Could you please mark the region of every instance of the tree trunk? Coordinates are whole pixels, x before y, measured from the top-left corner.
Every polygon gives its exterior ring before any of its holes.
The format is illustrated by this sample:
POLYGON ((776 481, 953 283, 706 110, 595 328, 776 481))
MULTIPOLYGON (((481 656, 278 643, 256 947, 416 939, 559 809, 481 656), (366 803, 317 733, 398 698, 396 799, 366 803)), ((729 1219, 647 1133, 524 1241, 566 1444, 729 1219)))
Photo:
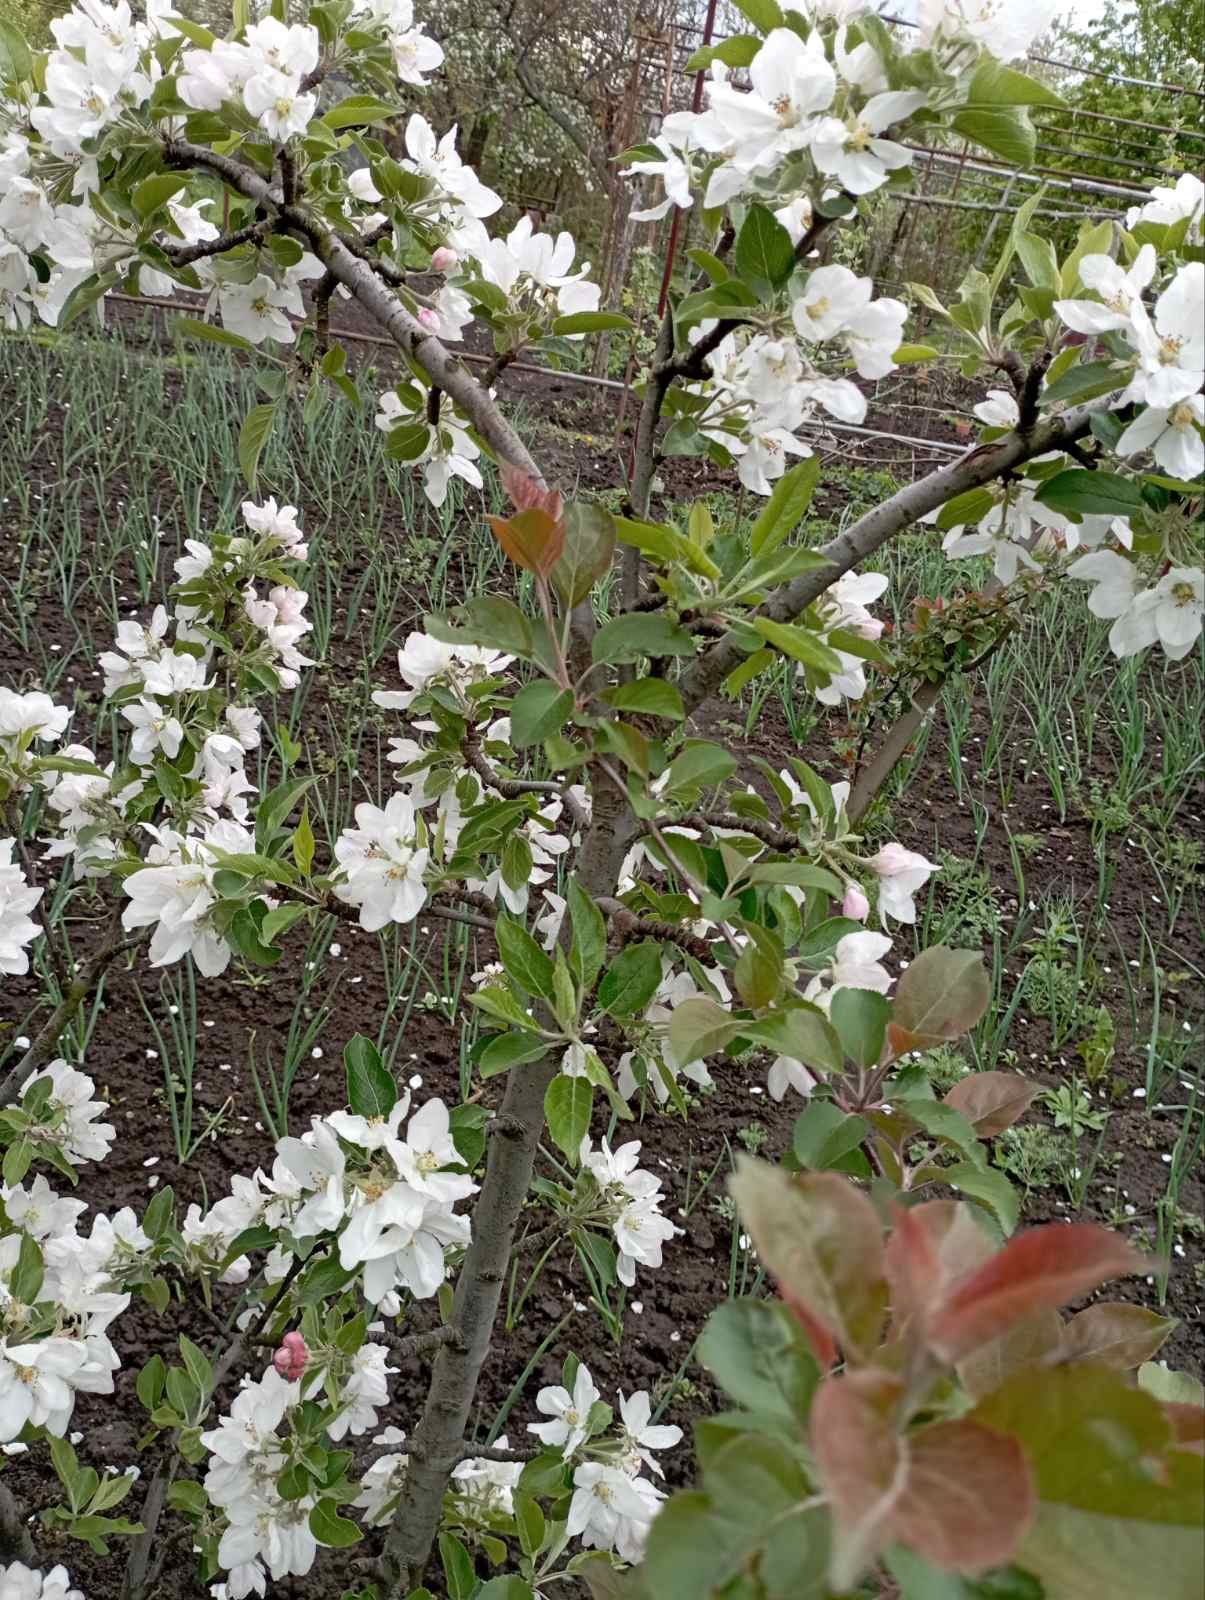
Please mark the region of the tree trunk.
MULTIPOLYGON (((485 1178, 473 1210, 473 1237, 457 1282, 450 1323, 459 1337, 441 1348, 434 1366, 422 1417, 413 1437, 404 1487, 377 1570, 387 1595, 399 1595, 421 1582, 438 1532, 444 1497, 452 1470, 463 1454, 461 1447, 486 1357, 522 1207, 530 1187, 535 1155, 544 1126, 544 1096, 560 1069, 559 1050, 537 1062, 511 1070, 500 1112, 491 1126, 485 1178)), ((597 766, 591 770, 592 818, 577 868, 583 888, 595 900, 612 892, 638 826, 625 796, 597 766)), ((571 938, 570 920, 564 919, 562 940, 571 938)))

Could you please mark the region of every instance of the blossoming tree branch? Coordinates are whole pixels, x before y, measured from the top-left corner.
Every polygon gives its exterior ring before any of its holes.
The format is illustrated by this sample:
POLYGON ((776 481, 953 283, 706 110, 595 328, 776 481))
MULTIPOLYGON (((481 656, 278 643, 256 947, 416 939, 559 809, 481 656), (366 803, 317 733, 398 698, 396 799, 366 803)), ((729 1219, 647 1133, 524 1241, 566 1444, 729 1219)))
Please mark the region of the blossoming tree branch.
POLYGON ((1012 1074, 978 1073, 938 1102, 909 1061, 974 1026, 989 1000, 977 953, 932 948, 894 979, 884 960, 935 865, 900 841, 869 851, 858 824, 944 680, 1043 586, 1086 580, 1113 654, 1186 655, 1201 632, 1200 492, 1205 344, 1201 183, 1189 174, 1058 257, 1023 206, 992 274, 970 271, 953 306, 916 285, 965 373, 989 384, 973 449, 885 501, 820 549, 806 539, 823 420, 864 421, 866 381, 940 353, 906 341, 907 307, 815 251, 870 193, 910 182, 912 136, 958 135, 1020 164, 1034 151, 1027 108, 1053 95, 1015 66, 1054 7, 922 0, 922 28, 906 41, 854 0, 783 13, 774 0, 736 0, 750 31, 702 53, 708 93, 625 158, 651 219, 677 207, 700 214, 693 282, 672 300, 647 371, 625 516, 551 484, 492 396, 492 380, 515 358, 629 324, 606 311, 571 236, 488 228, 503 204, 415 108, 442 55, 403 0, 318 0, 301 23, 238 0, 225 38, 169 10, 85 0, 55 21, 47 56, 0 27, 0 310, 9 329, 96 315, 109 291, 199 295, 179 331, 244 352, 265 395, 231 439, 252 492, 238 523, 183 542, 170 591, 100 658, 114 738, 102 751, 38 688, 0 688, 0 975, 44 974, 47 988, 1 1078, 0 1439, 37 1450, 63 1492, 34 1529, 0 1481, 0 1581, 21 1597, 76 1597, 66 1566, 41 1561, 38 1537, 78 1538, 123 1564, 128 1600, 154 1595, 168 1527, 185 1527, 201 1585, 238 1600, 362 1542, 350 1595, 525 1600, 553 1594, 800 1597, 844 1594, 876 1577, 911 1595, 1005 1568, 1051 1596, 1134 1595, 1156 1567, 1169 1597, 1199 1592, 1200 1420, 1191 1385, 1151 1363, 1169 1324, 1141 1308, 1104 1302, 1065 1321, 1058 1308, 1141 1263, 1127 1245, 1093 1226, 1015 1232, 1019 1200, 982 1145, 1022 1114, 1034 1090, 1012 1074), (477 1092, 465 1106, 411 1102, 366 1037, 351 1039, 330 1110, 203 1210, 160 1191, 141 1214, 92 1212, 67 1192, 114 1141, 69 1027, 112 965, 272 968, 286 942, 333 915, 374 934, 422 914, 490 931, 499 959, 475 979, 477 1092), (362 403, 330 314, 350 295, 398 348, 401 380, 376 400, 383 451, 417 471, 434 506, 493 459, 514 511, 489 520, 515 580, 412 631, 375 703, 396 718, 395 785, 334 839, 316 837, 303 779, 248 771, 274 698, 308 670, 303 513, 255 491, 263 444, 287 408, 362 403), (469 1423, 509 1264, 566 1243, 602 1290, 656 1271, 677 1233, 636 1138, 598 1140, 595 1116, 688 1115, 715 1072, 765 1075, 773 1097, 802 1097, 791 1170, 744 1163, 733 1196, 779 1298, 729 1301, 710 1321, 699 1352, 736 1407, 699 1430, 700 1488, 666 1501, 659 1455, 680 1442, 643 1392, 604 1394, 571 1350, 523 1439, 473 1442, 469 1423), (691 719, 786 660, 826 706, 864 695, 867 664, 893 665, 907 689, 899 718, 850 790, 800 760, 753 775, 691 719), (888 581, 857 569, 891 538, 931 521, 951 559, 990 555, 992 580, 943 611, 940 632, 889 656, 871 608, 888 581), (145 1474, 98 1477, 67 1440, 77 1393, 109 1393, 129 1381, 146 1413, 145 1474), (657 463, 674 454, 707 456, 763 502, 749 533, 715 525, 705 506, 654 509, 657 463), (204 1304, 211 1343, 171 1336, 135 1374, 123 1371, 122 1318, 133 1296, 204 1304), (46 914, 53 874, 62 895, 107 895, 112 910, 75 967, 46 914), (391 1380, 409 1359, 431 1363, 425 1401, 400 1417, 391 1380), (482 382, 454 354, 470 323, 489 330, 496 357, 482 382), (545 1135, 569 1176, 532 1185, 545 1135))

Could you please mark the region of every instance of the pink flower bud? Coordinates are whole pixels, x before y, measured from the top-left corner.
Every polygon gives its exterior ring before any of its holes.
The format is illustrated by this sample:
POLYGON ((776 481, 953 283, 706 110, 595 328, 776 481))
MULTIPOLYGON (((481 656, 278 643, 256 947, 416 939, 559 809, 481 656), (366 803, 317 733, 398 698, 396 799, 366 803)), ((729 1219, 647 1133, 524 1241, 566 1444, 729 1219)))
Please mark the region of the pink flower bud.
POLYGON ((274 1352, 272 1363, 277 1373, 288 1382, 293 1382, 300 1378, 307 1365, 309 1352, 303 1337, 299 1332, 291 1331, 284 1335, 280 1347, 274 1352))
POLYGON ((440 326, 440 319, 438 314, 434 309, 427 307, 421 307, 417 314, 417 319, 422 326, 431 332, 437 332, 440 326))
POLYGON ((867 916, 870 910, 868 897, 857 883, 851 881, 847 884, 842 907, 842 916, 862 922, 867 916))
POLYGON ((451 271, 457 266, 459 259, 458 253, 452 248, 445 246, 440 246, 433 252, 431 260, 431 270, 440 273, 446 273, 451 271))

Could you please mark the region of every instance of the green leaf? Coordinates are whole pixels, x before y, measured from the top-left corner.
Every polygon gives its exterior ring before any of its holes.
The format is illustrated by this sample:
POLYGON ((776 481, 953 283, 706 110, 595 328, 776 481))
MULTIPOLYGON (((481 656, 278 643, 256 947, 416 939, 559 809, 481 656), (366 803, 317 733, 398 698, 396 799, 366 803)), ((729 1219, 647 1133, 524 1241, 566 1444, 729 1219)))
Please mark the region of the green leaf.
POLYGON ((817 634, 800 626, 779 623, 763 616, 753 616, 749 620, 752 627, 770 644, 787 656, 821 673, 831 676, 841 670, 841 659, 817 634))
POLYGON ((985 1205, 992 1211, 1004 1235, 1009 1235, 1016 1229, 1020 1212, 1019 1196, 1004 1174, 972 1162, 961 1162, 940 1168, 940 1181, 949 1185, 968 1197, 985 1205))
POLYGON ((500 916, 496 925, 496 937, 501 959, 506 972, 527 992, 550 1001, 554 1000, 553 962, 527 930, 515 920, 500 916))
POLYGON ((614 618, 599 629, 592 642, 592 658, 596 663, 629 664, 639 662, 642 657, 687 656, 696 654, 697 642, 688 632, 668 618, 653 614, 627 613, 614 618))
POLYGON ((593 1087, 587 1079, 580 1077, 570 1077, 560 1073, 550 1084, 545 1096, 544 1109, 549 1132, 556 1145, 573 1165, 577 1165, 582 1140, 588 1135, 593 1105, 593 1087))
POLYGON ((1028 166, 1034 159, 1036 139, 1034 128, 1023 106, 968 105, 951 119, 953 130, 1015 166, 1028 166))
POLYGON ((713 787, 722 783, 736 771, 737 764, 735 758, 720 746, 706 741, 689 741, 670 764, 661 791, 663 796, 677 796, 690 791, 713 787))
POLYGON ((937 944, 921 952, 907 967, 897 986, 888 1036, 896 1055, 927 1048, 967 1033, 985 1012, 990 1000, 990 987, 980 951, 954 950, 937 944))
POLYGON ((557 317, 552 322, 551 331, 554 336, 572 336, 607 331, 633 331, 635 326, 631 319, 619 313, 600 311, 583 311, 557 317))
POLYGON ((1073 366, 1041 391, 1041 399, 1044 406, 1058 402, 1074 405, 1101 396, 1120 386, 1122 379, 1115 364, 1106 360, 1073 366))
POLYGON ((773 288, 779 287, 791 275, 795 265, 794 247, 787 231, 766 206, 755 202, 749 208, 736 240, 735 258, 738 271, 747 279, 759 280, 773 288))
POLYGON ((538 743, 550 735, 559 731, 572 712, 574 701, 572 691, 562 689, 554 682, 544 679, 537 679, 524 686, 514 698, 511 708, 511 743, 518 749, 523 749, 538 743))
POLYGON ((801 461, 787 471, 775 484, 770 496, 753 525, 750 535, 750 551, 752 556, 767 555, 787 539, 808 510, 819 478, 820 466, 818 458, 813 456, 801 461))
POLYGON ((797 1321, 782 1304, 743 1297, 721 1304, 710 1314, 699 1341, 698 1359, 737 1404, 755 1411, 783 1412, 805 1425, 820 1373, 797 1321))
POLYGON ((829 1554, 826 1507, 804 1506, 811 1488, 792 1444, 755 1433, 744 1433, 724 1445, 708 1460, 703 1489, 674 1495, 655 1519, 640 1572, 646 1594, 659 1600, 822 1600, 829 1592, 826 1583, 829 1554), (744 1578, 756 1572, 756 1589, 744 1578))
POLYGON ((448 1600, 469 1600, 478 1586, 472 1560, 462 1542, 451 1533, 440 1533, 438 1541, 439 1551, 448 1588, 448 1600))
POLYGON ((151 216, 184 187, 186 180, 182 174, 158 173, 145 179, 135 187, 131 195, 132 203, 139 217, 144 220, 151 216))
POLYGON ((1035 288, 1049 290, 1057 294, 1060 287, 1059 263, 1053 245, 1049 240, 1027 231, 1020 234, 1016 240, 1016 252, 1031 283, 1035 288))
POLYGON ((742 1024, 718 1003, 704 996, 683 1000, 672 1012, 668 1030, 669 1042, 675 1058, 682 1067, 723 1049, 742 1032, 742 1024))
POLYGON ((892 359, 896 365, 916 364, 937 359, 940 355, 940 351, 935 347, 925 344, 908 343, 901 346, 894 351, 892 359))
POLYGON ((323 1497, 310 1511, 308 1521, 309 1530, 320 1545, 333 1548, 346 1548, 360 1542, 362 1534, 356 1523, 340 1515, 335 1501, 323 1497))
POLYGON ((14 86, 29 81, 33 71, 33 56, 21 31, 5 19, 0 19, 0 79, 14 86))
POLYGON ((591 989, 602 967, 606 952, 606 924, 601 912, 575 876, 569 877, 566 895, 572 931, 572 944, 570 952, 570 966, 583 992, 591 989))
POLYGON ((1004 65, 988 55, 983 55, 972 77, 967 93, 968 101, 975 104, 1006 106, 1038 105, 1060 107, 1067 103, 1057 93, 1035 79, 1017 70, 1004 65))
POLYGON ((1076 517, 1097 514, 1128 517, 1144 508, 1140 486, 1135 481, 1113 473, 1077 468, 1072 468, 1058 473, 1044 482, 1035 497, 1038 502, 1058 512, 1076 517))
POLYGON ((398 1099, 396 1084, 384 1065, 375 1044, 365 1036, 357 1034, 345 1045, 344 1058, 348 1103, 353 1113, 371 1120, 386 1120, 398 1099))
POLYGON ((171 329, 173 336, 195 338, 247 351, 254 351, 256 347, 246 338, 220 326, 204 322, 190 317, 181 316, 173 319, 171 329))
POLYGON ((839 1038, 827 1017, 814 1006, 804 1003, 770 1012, 754 1023, 737 1024, 738 1031, 744 1036, 789 1057, 822 1074, 841 1074, 844 1066, 843 1052, 839 1038))
POLYGON ((534 626, 514 602, 499 596, 482 596, 468 601, 447 618, 432 614, 424 617, 424 629, 443 642, 483 645, 531 659, 536 653, 534 626))
POLYGON ((249 488, 255 490, 258 465, 261 455, 275 422, 278 407, 274 402, 254 406, 247 414, 240 429, 237 449, 239 464, 249 488))
POLYGON ((831 1020, 841 1040, 846 1056, 858 1066, 863 1068, 878 1065, 892 1008, 884 996, 871 990, 842 986, 833 994, 829 1012, 831 1020))
POLYGON ((490 1037, 483 1042, 480 1052, 476 1057, 476 1064, 483 1079, 508 1071, 513 1067, 539 1059, 548 1053, 548 1046, 541 1036, 531 1033, 512 1032, 490 1037))
POLYGON ((42 1253, 37 1243, 29 1234, 21 1233, 16 1265, 12 1268, 9 1286, 12 1299, 27 1307, 32 1307, 38 1300, 44 1282, 44 1267, 42 1253))
POLYGON ((379 99, 369 95, 357 94, 349 96, 325 113, 320 120, 328 128, 335 131, 350 127, 369 125, 389 120, 398 115, 400 107, 395 103, 379 99))
POLYGON ((479 1589, 475 1590, 475 1600, 533 1600, 533 1591, 527 1582, 515 1575, 502 1575, 490 1579, 479 1589))
POLYGON ((843 1112, 830 1102, 817 1100, 800 1115, 793 1130, 792 1148, 802 1167, 816 1171, 851 1170, 848 1158, 858 1151, 871 1131, 869 1124, 860 1116, 843 1112))
POLYGON ((655 524, 616 517, 615 524, 619 541, 642 552, 645 556, 660 564, 667 565, 680 562, 693 572, 713 580, 721 578, 721 570, 703 551, 677 529, 663 524, 655 524))
POLYGON ((429 425, 425 422, 416 420, 402 423, 390 429, 386 435, 384 448, 387 458, 404 462, 417 460, 427 449, 431 436, 429 425))
POLYGON ((640 942, 625 945, 608 967, 599 985, 597 999, 600 1009, 616 1017, 635 1017, 643 1013, 660 984, 662 975, 661 949, 656 940, 648 939, 640 942))
POLYGON ((630 711, 674 721, 684 721, 685 712, 680 693, 672 683, 660 678, 646 678, 618 685, 604 691, 602 698, 617 710, 630 711))
POLYGON ((314 859, 316 842, 308 815, 308 806, 303 805, 303 809, 291 841, 291 851, 296 866, 303 875, 309 876, 314 859))
POLYGON ((783 13, 776 0, 733 0, 735 7, 763 36, 784 25, 783 13))
POLYGON ((1130 1386, 1129 1376, 1097 1365, 1029 1366, 983 1400, 971 1415, 972 1420, 1019 1441, 1029 1463, 1037 1491, 1037 1512, 1015 1556, 1018 1566, 1033 1573, 1058 1600, 1128 1600, 1155 1590, 1163 1600, 1197 1600, 1205 1580, 1205 1542, 1201 1537, 1201 1508, 1205 1500, 1205 1458, 1174 1446, 1168 1419, 1155 1398, 1130 1386))
POLYGON ((571 607, 583 601, 595 582, 609 571, 612 564, 616 543, 616 521, 612 513, 596 503, 574 500, 564 508, 564 546, 550 573, 552 583, 564 604, 571 607))

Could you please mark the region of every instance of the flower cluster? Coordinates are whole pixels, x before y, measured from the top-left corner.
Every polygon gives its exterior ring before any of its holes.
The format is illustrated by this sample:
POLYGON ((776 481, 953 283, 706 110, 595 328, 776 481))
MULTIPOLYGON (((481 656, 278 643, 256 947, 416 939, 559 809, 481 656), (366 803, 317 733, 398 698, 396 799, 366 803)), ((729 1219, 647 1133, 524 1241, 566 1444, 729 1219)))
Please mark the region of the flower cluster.
POLYGON ((546 1448, 559 1451, 565 1461, 574 1462, 573 1491, 566 1527, 568 1536, 580 1538, 585 1547, 612 1551, 624 1561, 639 1562, 651 1524, 666 1496, 642 1473, 645 1466, 658 1476, 664 1475, 653 1452, 671 1448, 682 1439, 679 1427, 655 1425, 647 1392, 618 1396, 621 1424, 617 1437, 600 1438, 610 1423, 611 1414, 585 1365, 568 1362, 565 1386, 548 1386, 537 1392, 536 1407, 549 1420, 528 1425, 528 1431, 536 1435, 546 1448))
MULTIPOLYGON (((1081 293, 1054 300, 1054 311, 1074 336, 1099 342, 1113 356, 1118 389, 1110 405, 1131 414, 1124 427, 1118 427, 1114 450, 1125 461, 1150 454, 1157 468, 1180 484, 1205 472, 1205 396, 1205 265, 1191 260, 1161 280, 1155 245, 1128 240, 1128 266, 1105 254, 1086 252, 1076 267, 1081 293)), ((1205 585, 1191 533, 1169 522, 1159 534, 1153 563, 1149 530, 1137 544, 1131 517, 1095 513, 1076 517, 1041 503, 1042 482, 1021 482, 981 493, 989 505, 972 531, 962 524, 946 527, 943 548, 952 558, 991 554, 996 580, 1008 586, 1022 573, 1039 574, 1056 550, 1086 550, 1066 568, 1067 576, 1093 584, 1088 609, 1112 623, 1108 641, 1115 656, 1126 657, 1158 643, 1172 661, 1184 658, 1199 639, 1205 615, 1205 585)), ((1205 185, 1189 174, 1175 188, 1161 191, 1158 199, 1130 213, 1129 224, 1191 231, 1205 206, 1205 185)), ((1014 398, 994 390, 975 412, 990 427, 1015 427, 1019 416, 1014 398)))
MULTIPOLYGON (((247 1227, 262 1223, 300 1244, 337 1234, 339 1261, 346 1271, 360 1270, 365 1298, 388 1316, 398 1312, 402 1290, 419 1299, 434 1296, 445 1276, 445 1250, 466 1247, 470 1238, 468 1219, 454 1212, 455 1203, 476 1192, 452 1140, 448 1109, 441 1100, 429 1100, 410 1117, 409 1093, 398 1099, 386 1116, 370 1119, 346 1110, 315 1119, 305 1135, 278 1140, 272 1171, 234 1180, 231 1193, 204 1213, 192 1206, 182 1230, 187 1243, 205 1260, 222 1262, 232 1241, 247 1227)), ((288 1264, 288 1244, 276 1250, 269 1264, 269 1277, 283 1278, 288 1264)), ((232 1278, 245 1277, 249 1264, 242 1258, 227 1269, 232 1278)))
POLYGON ((83 1592, 72 1586, 69 1571, 60 1564, 47 1571, 31 1568, 18 1561, 0 1567, 0 1591, 7 1600, 84 1600, 83 1592))
POLYGON ((611 1225, 618 1249, 617 1274, 620 1282, 629 1287, 634 1286, 637 1264, 658 1269, 662 1263, 662 1246, 681 1231, 662 1215, 660 1209, 665 1197, 661 1192, 661 1179, 637 1165, 641 1147, 638 1141, 628 1142, 613 1151, 605 1138, 595 1150, 588 1136, 582 1142, 579 1158, 582 1169, 593 1177, 598 1189, 598 1200, 611 1225))
MULTIPOLYGON (((61 1438, 67 1431, 78 1393, 111 1394, 121 1362, 108 1334, 112 1324, 130 1303, 124 1284, 142 1277, 141 1257, 152 1245, 128 1207, 111 1216, 94 1213, 88 1235, 78 1229, 87 1204, 61 1195, 40 1174, 26 1184, 6 1160, 5 1169, 15 1180, 0 1187, 7 1230, 0 1239, 0 1443, 13 1442, 27 1425, 61 1438)), ((24 1175, 32 1159, 42 1156, 69 1173, 73 1166, 105 1157, 116 1135, 112 1126, 97 1120, 108 1107, 95 1099, 92 1079, 61 1061, 55 1061, 27 1080, 20 1107, 10 1113, 25 1160, 15 1169, 24 1175)))
MULTIPOLYGON (((813 362, 820 346, 838 340, 863 378, 876 379, 892 371, 907 312, 902 302, 886 297, 872 300, 873 284, 839 265, 813 271, 790 306, 790 322, 776 335, 739 330, 725 337, 709 358, 709 377, 686 388, 703 403, 691 419, 699 433, 736 459, 739 479, 753 493, 766 495, 787 469, 789 455, 808 456, 812 450, 795 436, 820 410, 845 423, 860 424, 866 416, 866 396, 850 379, 823 374, 813 362)), ((707 320, 690 331, 695 343, 715 324, 707 320)))

